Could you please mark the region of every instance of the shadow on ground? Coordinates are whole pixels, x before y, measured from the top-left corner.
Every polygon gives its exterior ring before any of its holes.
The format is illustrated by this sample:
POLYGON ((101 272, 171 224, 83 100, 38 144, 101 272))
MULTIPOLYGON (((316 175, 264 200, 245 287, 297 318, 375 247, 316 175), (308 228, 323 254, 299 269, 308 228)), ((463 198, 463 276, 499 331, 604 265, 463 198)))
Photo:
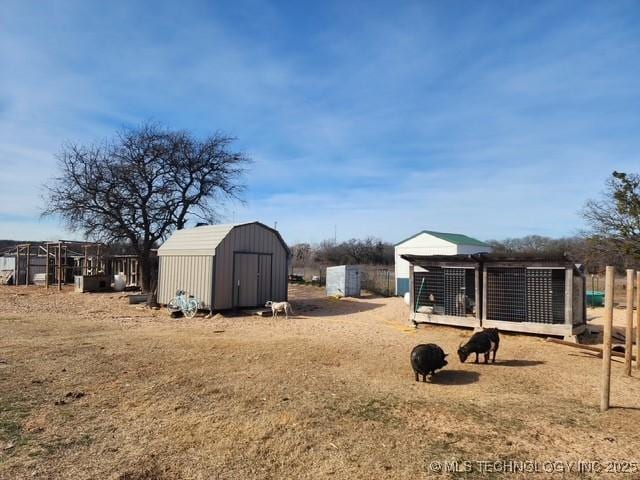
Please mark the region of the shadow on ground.
POLYGON ((512 359, 507 360, 502 360, 504 361, 496 360, 495 366, 518 367, 527 367, 540 365, 546 363, 545 361, 530 360, 512 359))
POLYGON ((295 300, 291 302, 295 315, 310 317, 319 317, 354 314, 369 311, 384 306, 380 304, 359 300, 357 301, 344 298, 339 300, 331 297, 319 297, 300 300, 295 300))
POLYGON ((462 385, 474 383, 478 381, 480 374, 474 371, 456 370, 442 370, 431 377, 431 383, 445 385, 462 385))

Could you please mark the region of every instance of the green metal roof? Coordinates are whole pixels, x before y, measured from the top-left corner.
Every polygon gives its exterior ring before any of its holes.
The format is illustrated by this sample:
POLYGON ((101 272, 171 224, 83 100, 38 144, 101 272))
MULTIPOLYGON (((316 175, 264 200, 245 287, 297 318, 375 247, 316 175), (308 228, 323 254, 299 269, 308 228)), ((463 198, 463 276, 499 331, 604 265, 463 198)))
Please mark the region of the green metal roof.
POLYGON ((428 234, 446 241, 458 245, 468 245, 488 247, 491 246, 486 243, 471 237, 461 234, 440 232, 425 230, 420 232, 397 243, 396 242, 396 246, 401 244, 422 234, 428 234))

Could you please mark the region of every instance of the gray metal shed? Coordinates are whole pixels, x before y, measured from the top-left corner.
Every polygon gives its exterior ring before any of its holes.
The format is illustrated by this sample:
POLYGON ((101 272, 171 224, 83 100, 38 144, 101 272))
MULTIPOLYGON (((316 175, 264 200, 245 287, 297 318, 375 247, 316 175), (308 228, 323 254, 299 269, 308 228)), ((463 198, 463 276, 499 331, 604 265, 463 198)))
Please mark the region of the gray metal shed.
POLYGON ((205 226, 176 231, 158 250, 159 263, 158 302, 166 305, 178 290, 184 290, 200 299, 202 309, 221 310, 239 307, 263 306, 267 300, 282 301, 287 299, 289 249, 277 230, 258 222, 205 226))
POLYGON ((360 270, 359 266, 349 265, 343 265, 341 266, 327 267, 326 272, 326 292, 327 296, 346 296, 355 297, 360 296, 361 291, 360 270))

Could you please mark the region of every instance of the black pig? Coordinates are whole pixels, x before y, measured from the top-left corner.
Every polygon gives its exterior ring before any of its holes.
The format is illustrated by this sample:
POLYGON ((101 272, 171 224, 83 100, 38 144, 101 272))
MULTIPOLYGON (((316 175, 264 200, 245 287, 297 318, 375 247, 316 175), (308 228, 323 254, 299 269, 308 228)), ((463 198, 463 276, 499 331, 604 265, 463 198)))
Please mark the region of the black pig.
POLYGON ((416 346, 415 346, 411 352, 411 364, 415 374, 416 381, 419 381, 419 375, 423 376, 423 382, 426 382, 426 376, 429 375, 435 374, 435 370, 443 368, 448 363, 445 358, 447 356, 439 346, 435 344, 421 344, 416 346))

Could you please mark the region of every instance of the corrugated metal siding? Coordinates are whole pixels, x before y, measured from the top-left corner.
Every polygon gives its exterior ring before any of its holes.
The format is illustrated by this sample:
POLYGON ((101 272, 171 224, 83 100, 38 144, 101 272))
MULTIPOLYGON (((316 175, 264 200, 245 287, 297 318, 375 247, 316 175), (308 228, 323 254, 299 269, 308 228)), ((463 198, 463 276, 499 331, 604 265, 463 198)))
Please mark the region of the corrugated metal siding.
POLYGON ((213 255, 171 256, 165 256, 159 258, 158 302, 162 304, 168 303, 170 299, 174 297, 177 290, 184 290, 189 294, 196 296, 201 301, 201 308, 211 309, 211 299, 213 288, 213 255))
POLYGON ((224 240, 216 248, 214 309, 226 309, 233 308, 234 252, 246 252, 268 254, 272 254, 271 273, 271 301, 282 301, 287 299, 287 278, 288 256, 287 251, 276 234, 272 231, 258 224, 241 225, 231 230, 224 240))
POLYGON ((233 289, 235 296, 233 305, 240 307, 249 307, 258 305, 258 287, 259 255, 250 253, 234 253, 234 276, 233 289))
POLYGON ((333 296, 337 295, 342 296, 346 296, 345 290, 346 266, 337 266, 335 267, 327 267, 326 272, 326 292, 327 296, 333 296))
POLYGON ((218 225, 204 226, 176 231, 169 239, 162 244, 158 251, 158 256, 181 256, 204 255, 212 255, 216 248, 235 226, 234 224, 227 224, 223 225, 218 225))
POLYGON ((337 295, 342 296, 359 296, 361 292, 360 279, 360 272, 358 266, 346 266, 342 266, 328 267, 326 270, 326 294, 329 296, 333 296, 337 295))

